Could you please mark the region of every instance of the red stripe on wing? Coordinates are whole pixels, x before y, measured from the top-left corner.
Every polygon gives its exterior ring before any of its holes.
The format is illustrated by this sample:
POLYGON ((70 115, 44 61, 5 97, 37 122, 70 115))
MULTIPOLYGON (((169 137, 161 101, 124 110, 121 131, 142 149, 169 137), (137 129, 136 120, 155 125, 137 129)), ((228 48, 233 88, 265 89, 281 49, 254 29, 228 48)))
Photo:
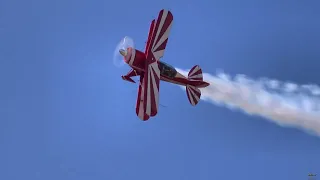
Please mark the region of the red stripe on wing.
POLYGON ((144 84, 143 86, 144 80, 144 75, 142 75, 144 74, 140 75, 140 81, 138 89, 138 95, 136 105, 136 113, 137 115, 140 119, 145 121, 149 119, 149 116, 145 113, 144 104, 144 84))
POLYGON ((149 30, 148 37, 145 49, 145 53, 147 54, 147 50, 149 49, 150 44, 150 40, 153 34, 155 24, 155 20, 156 19, 152 20, 149 30))

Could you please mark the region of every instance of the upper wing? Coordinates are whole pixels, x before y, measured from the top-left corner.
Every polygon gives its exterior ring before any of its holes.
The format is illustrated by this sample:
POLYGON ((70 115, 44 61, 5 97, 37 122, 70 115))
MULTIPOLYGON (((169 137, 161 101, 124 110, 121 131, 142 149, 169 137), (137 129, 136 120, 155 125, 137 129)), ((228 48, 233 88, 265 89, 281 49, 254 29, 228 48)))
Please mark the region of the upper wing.
POLYGON ((138 97, 136 107, 136 112, 139 118, 143 120, 148 120, 150 116, 154 116, 158 113, 159 96, 159 92, 160 72, 157 61, 163 56, 164 52, 168 39, 169 34, 173 20, 172 12, 165 10, 160 10, 157 21, 153 20, 150 27, 148 38, 145 51, 146 57, 145 70, 144 74, 140 76, 140 83, 138 93, 138 97))
POLYGON ((161 10, 159 13, 157 20, 153 20, 151 24, 149 33, 148 37, 148 41, 147 43, 145 52, 147 56, 147 61, 149 60, 151 64, 153 61, 157 61, 164 55, 164 51, 167 43, 171 28, 173 20, 173 16, 171 12, 167 10, 161 10), (152 59, 153 56, 156 59, 152 59))

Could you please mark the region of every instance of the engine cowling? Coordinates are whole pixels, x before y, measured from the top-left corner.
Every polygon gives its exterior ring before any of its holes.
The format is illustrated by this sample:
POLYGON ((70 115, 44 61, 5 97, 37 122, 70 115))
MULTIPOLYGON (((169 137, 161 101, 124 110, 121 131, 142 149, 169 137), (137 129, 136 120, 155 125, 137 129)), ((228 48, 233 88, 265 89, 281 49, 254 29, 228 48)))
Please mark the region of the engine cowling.
POLYGON ((143 63, 145 62, 146 58, 144 53, 140 51, 130 47, 129 47, 124 51, 120 52, 124 57, 125 62, 130 65, 133 66, 139 66, 143 63))

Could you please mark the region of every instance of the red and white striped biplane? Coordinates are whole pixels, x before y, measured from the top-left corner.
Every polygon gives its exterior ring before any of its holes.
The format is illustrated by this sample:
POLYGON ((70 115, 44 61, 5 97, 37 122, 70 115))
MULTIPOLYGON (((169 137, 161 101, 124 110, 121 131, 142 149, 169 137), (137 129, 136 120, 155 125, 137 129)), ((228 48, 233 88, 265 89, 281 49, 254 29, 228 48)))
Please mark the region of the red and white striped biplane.
POLYGON ((181 74, 173 67, 159 60, 163 57, 173 20, 173 16, 171 12, 167 10, 161 10, 159 13, 158 18, 153 20, 151 23, 145 50, 145 52, 141 52, 133 47, 129 47, 119 50, 120 54, 124 57, 124 60, 132 69, 125 75, 121 79, 134 83, 136 82, 130 78, 134 76, 140 76, 140 81, 138 91, 138 96, 136 106, 136 113, 139 118, 144 121, 157 114, 159 103, 159 86, 160 80, 180 85, 186 86, 186 90, 189 101, 194 107, 200 99, 201 93, 199 89, 206 87, 210 84, 204 81, 203 82, 202 70, 198 65, 194 66, 189 72, 187 78, 181 74))

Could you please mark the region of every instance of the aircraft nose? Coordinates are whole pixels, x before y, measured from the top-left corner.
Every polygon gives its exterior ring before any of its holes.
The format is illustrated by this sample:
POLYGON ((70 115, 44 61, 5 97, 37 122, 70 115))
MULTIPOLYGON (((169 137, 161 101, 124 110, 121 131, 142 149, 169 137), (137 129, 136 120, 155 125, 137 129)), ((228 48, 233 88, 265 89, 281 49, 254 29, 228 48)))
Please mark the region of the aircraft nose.
POLYGON ((122 56, 126 56, 126 51, 122 49, 120 49, 119 52, 122 56))

